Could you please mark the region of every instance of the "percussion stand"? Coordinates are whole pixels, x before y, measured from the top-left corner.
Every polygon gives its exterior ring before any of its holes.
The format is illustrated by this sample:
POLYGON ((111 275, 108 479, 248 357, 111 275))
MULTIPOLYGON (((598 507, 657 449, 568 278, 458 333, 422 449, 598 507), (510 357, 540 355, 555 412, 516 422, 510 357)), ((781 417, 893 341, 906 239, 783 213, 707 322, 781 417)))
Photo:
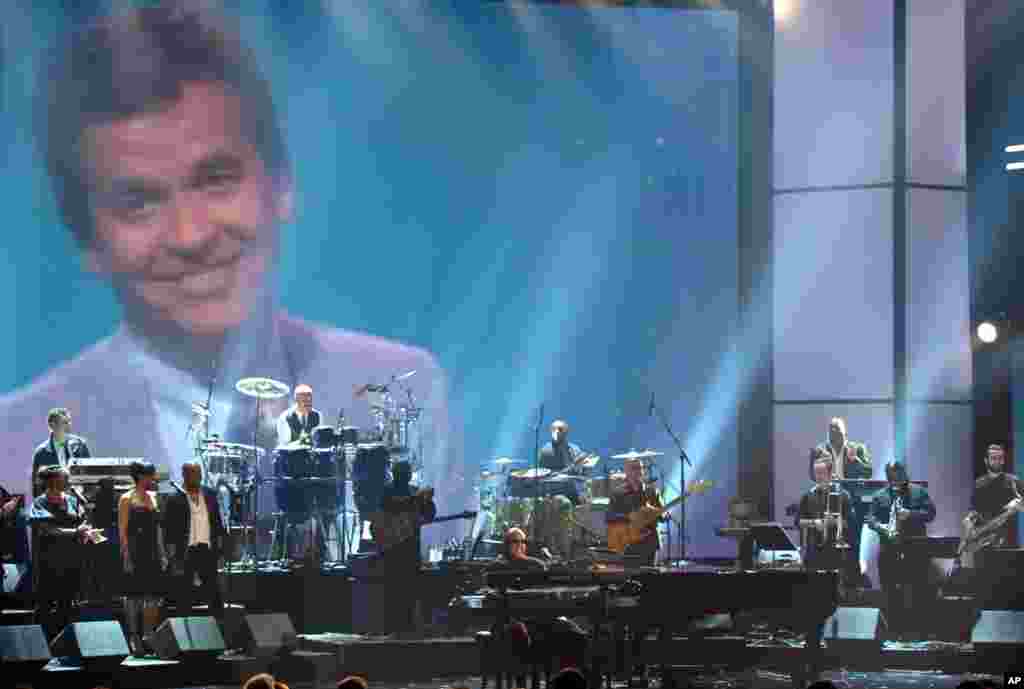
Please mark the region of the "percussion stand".
MULTIPOLYGON (((538 502, 540 491, 539 458, 539 444, 540 432, 544 419, 544 404, 542 403, 540 407, 537 424, 535 427, 535 448, 533 460, 534 470, 533 482, 534 494, 532 500, 532 511, 530 521, 531 525, 535 523, 535 520, 538 513, 538 502)), ((536 534, 534 533, 530 537, 532 541, 536 534)), ((531 527, 530 531, 534 531, 531 527)))

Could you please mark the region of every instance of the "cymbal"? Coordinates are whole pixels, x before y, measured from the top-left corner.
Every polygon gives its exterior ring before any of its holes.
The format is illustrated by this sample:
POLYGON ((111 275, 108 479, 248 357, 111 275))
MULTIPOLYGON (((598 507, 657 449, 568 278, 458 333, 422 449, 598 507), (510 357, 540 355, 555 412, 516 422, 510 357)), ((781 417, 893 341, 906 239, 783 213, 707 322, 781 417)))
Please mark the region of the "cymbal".
POLYGON ((289 394, 290 390, 289 386, 273 379, 257 377, 252 377, 239 380, 234 386, 238 392, 247 396, 263 399, 275 399, 283 397, 289 394))
POLYGON ((394 382, 400 382, 412 377, 417 373, 417 370, 412 370, 394 378, 393 379, 394 382))
POLYGON ((297 450, 310 449, 311 445, 302 442, 298 440, 289 443, 277 446, 275 449, 280 450, 297 450))
POLYGON ((507 465, 517 463, 521 464, 524 463, 524 460, 510 459, 512 458, 503 457, 495 460, 494 459, 494 463, 498 465, 507 465))
POLYGON ((664 455, 665 453, 648 450, 638 452, 632 449, 630 452, 613 455, 611 457, 615 459, 631 460, 636 459, 647 459, 664 455))

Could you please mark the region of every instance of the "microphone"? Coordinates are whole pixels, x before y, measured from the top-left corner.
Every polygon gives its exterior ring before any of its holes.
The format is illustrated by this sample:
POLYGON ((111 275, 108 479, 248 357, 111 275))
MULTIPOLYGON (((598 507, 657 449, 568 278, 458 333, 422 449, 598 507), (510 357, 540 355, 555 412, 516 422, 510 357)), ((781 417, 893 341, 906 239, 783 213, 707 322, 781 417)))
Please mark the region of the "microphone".
POLYGON ((655 408, 655 394, 656 393, 652 392, 648 410, 648 417, 653 416, 655 408))

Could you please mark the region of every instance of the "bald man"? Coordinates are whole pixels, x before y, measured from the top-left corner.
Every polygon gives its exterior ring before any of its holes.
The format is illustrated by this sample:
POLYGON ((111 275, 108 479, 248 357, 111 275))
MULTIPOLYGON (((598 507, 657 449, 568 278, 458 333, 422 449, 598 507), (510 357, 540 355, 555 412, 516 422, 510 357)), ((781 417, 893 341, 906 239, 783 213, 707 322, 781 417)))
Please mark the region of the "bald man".
POLYGON ((565 471, 569 469, 582 452, 579 447, 569 442, 569 424, 563 420, 555 420, 550 427, 551 441, 542 446, 539 452, 539 466, 555 472, 565 471))
POLYGON ((295 387, 294 394, 294 404, 279 416, 277 423, 278 446, 285 445, 303 438, 310 438, 312 430, 321 424, 321 415, 319 411, 313 408, 313 391, 310 385, 300 384, 295 387))

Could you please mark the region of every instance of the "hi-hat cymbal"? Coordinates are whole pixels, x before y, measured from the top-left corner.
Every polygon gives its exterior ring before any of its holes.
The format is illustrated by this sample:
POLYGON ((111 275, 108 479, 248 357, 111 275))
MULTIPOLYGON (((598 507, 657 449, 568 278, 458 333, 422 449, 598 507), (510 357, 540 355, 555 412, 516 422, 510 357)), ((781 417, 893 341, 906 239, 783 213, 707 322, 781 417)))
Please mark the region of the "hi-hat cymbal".
POLYGON ((394 378, 393 379, 394 382, 400 382, 412 377, 417 373, 417 370, 412 370, 394 378))
POLYGON ((500 466, 518 463, 520 464, 524 463, 524 460, 510 459, 512 458, 503 457, 495 460, 494 463, 500 466))
POLYGON ((237 391, 245 395, 262 399, 275 399, 283 397, 289 394, 290 390, 289 386, 273 379, 257 377, 252 377, 239 380, 235 385, 237 391))
POLYGON ((635 459, 647 459, 664 455, 664 453, 648 450, 638 452, 633 449, 629 452, 610 456, 614 459, 632 460, 635 459))

